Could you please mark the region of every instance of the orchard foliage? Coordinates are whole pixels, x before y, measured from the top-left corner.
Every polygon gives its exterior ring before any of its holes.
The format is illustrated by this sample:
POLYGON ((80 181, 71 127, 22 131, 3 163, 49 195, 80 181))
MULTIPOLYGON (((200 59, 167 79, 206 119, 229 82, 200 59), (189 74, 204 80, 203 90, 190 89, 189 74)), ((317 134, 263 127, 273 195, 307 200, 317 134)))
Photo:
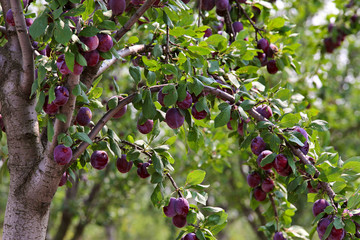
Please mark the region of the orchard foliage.
MULTIPOLYGON (((358 156, 343 161, 335 149, 323 146, 324 135, 329 133, 329 123, 317 118, 317 111, 311 105, 308 99, 297 91, 289 80, 289 75, 301 75, 302 63, 298 53, 301 39, 289 18, 277 14, 275 1, 181 0, 160 1, 156 0, 137 1, 113 0, 104 1, 84 0, 48 0, 35 13, 29 10, 34 3, 23 0, 24 21, 17 26, 11 9, 1 15, 0 23, 4 26, 0 40, 1 46, 6 46, 8 34, 16 34, 15 27, 25 29, 34 50, 35 78, 31 87, 31 96, 37 99, 36 111, 42 135, 46 141, 55 144, 53 155, 55 163, 67 166, 58 184, 70 186, 76 182, 81 171, 113 171, 131 178, 133 168, 137 169, 138 180, 152 184, 154 189, 149 199, 161 215, 171 218, 174 226, 182 229, 176 239, 216 239, 216 235, 226 227, 228 215, 223 208, 209 205, 212 178, 206 178, 205 168, 213 175, 239 171, 249 186, 244 186, 249 196, 250 207, 254 210, 263 205, 266 224, 258 228, 267 239, 311 239, 316 232, 321 239, 355 239, 360 237, 358 178, 360 169, 358 156), (313 228, 309 233, 301 227, 292 225, 298 199, 307 194, 307 200, 313 203, 313 228), (185 154, 175 150, 180 141, 189 157, 202 159, 193 164, 178 162, 185 154), (126 135, 120 134, 123 118, 132 119, 127 123, 140 133, 126 131, 126 135), (178 181, 172 176, 178 169, 173 166, 190 165, 181 173, 185 181, 178 181), (60 133, 55 125, 58 121, 72 124, 60 133), (109 72, 118 68, 127 73, 113 78, 109 72), (75 104, 73 113, 66 112, 71 98, 75 104), (108 96, 104 88, 111 81, 112 96, 108 96), (75 76, 80 76, 80 82, 74 82, 75 76), (122 82, 116 78, 126 78, 122 82), (204 180, 211 185, 202 184, 204 180)), ((360 28, 356 10, 360 5, 355 1, 343 2, 335 1, 342 14, 335 16, 336 20, 319 28, 324 38, 318 42, 320 58, 332 53, 343 44, 347 36, 357 33, 360 28)), ((0 114, 0 125, 6 137, 6 128, 0 114)), ((235 181, 232 175, 228 181, 235 181)))

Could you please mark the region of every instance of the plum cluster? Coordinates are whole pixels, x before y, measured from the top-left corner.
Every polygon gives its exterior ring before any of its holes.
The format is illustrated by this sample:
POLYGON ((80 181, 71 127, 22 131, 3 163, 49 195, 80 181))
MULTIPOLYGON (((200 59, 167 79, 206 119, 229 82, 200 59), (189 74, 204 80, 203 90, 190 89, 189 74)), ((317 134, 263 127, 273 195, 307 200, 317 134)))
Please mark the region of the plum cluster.
POLYGON ((189 205, 188 201, 184 198, 181 197, 177 199, 175 198, 170 198, 170 200, 168 206, 163 207, 164 214, 168 217, 171 217, 173 223, 175 227, 181 228, 185 226, 187 224, 186 217, 189 211, 189 205))
POLYGON ((340 47, 342 43, 345 39, 346 35, 344 31, 340 28, 335 26, 335 24, 330 23, 328 26, 328 32, 330 36, 324 39, 324 46, 327 53, 333 53, 333 52, 336 48, 340 47))
POLYGON ((247 181, 248 185, 252 188, 254 188, 253 194, 254 198, 258 201, 263 201, 266 199, 267 193, 272 191, 275 187, 274 181, 270 178, 267 176, 263 181, 262 177, 259 172, 251 172, 247 177, 247 181))
POLYGON ((50 104, 49 101, 49 97, 47 96, 45 97, 45 101, 43 107, 44 112, 50 115, 55 115, 58 111, 60 106, 62 106, 66 104, 69 98, 69 92, 67 88, 62 86, 58 86, 54 89, 55 93, 55 98, 50 104))
POLYGON ((266 66, 267 67, 267 71, 271 74, 273 74, 277 73, 279 69, 278 68, 276 62, 276 60, 274 58, 278 51, 278 50, 277 46, 271 43, 270 45, 268 41, 268 40, 264 38, 261 38, 257 43, 257 48, 262 50, 264 52, 258 52, 257 58, 260 60, 262 66, 266 66))
MULTIPOLYGON (((189 109, 191 106, 191 113, 194 118, 198 120, 201 120, 207 117, 208 113, 204 110, 199 111, 196 107, 198 98, 196 96, 192 96, 189 92, 186 92, 186 96, 185 99, 176 103, 177 107, 171 108, 166 111, 165 120, 165 121, 170 128, 175 129, 176 129, 182 126, 185 120, 185 116, 181 113, 180 109, 185 110, 189 109)), ((164 99, 167 94, 162 92, 162 89, 158 94, 158 101, 163 107, 167 106, 164 103, 164 99)))

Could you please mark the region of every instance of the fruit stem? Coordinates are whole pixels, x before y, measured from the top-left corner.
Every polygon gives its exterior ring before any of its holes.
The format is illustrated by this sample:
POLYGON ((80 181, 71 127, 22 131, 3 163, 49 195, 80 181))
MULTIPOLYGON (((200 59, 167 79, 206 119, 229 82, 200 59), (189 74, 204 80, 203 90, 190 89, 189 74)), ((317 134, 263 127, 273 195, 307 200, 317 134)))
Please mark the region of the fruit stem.
POLYGON ((270 195, 269 193, 269 198, 271 202, 272 207, 273 207, 275 219, 276 221, 276 230, 278 233, 279 229, 279 220, 278 213, 275 202, 273 197, 273 193, 271 193, 270 195))

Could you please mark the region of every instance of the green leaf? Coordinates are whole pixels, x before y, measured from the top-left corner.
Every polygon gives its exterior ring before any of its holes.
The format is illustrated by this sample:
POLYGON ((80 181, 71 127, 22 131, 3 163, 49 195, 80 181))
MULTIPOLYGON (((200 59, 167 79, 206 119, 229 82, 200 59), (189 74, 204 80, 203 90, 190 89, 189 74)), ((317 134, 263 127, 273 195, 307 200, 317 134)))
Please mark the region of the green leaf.
POLYGON ((164 170, 164 166, 161 159, 156 152, 155 154, 153 154, 151 159, 155 169, 155 171, 162 175, 164 170))
POLYGON ((88 144, 92 145, 93 142, 92 141, 88 136, 86 133, 82 132, 78 132, 74 134, 74 138, 81 140, 88 143, 88 144))
POLYGON ((334 222, 332 223, 334 223, 334 227, 337 229, 341 229, 345 227, 345 225, 343 221, 342 222, 341 218, 335 218, 334 222))
POLYGON ((42 14, 34 20, 33 24, 30 26, 29 31, 32 38, 36 39, 43 35, 45 32, 45 30, 48 25, 48 17, 46 13, 45 12, 42 14))
POLYGON ((177 102, 178 96, 177 91, 174 85, 166 85, 168 86, 164 86, 162 90, 163 93, 167 95, 164 96, 164 102, 165 106, 169 107, 169 106, 173 105, 177 102))
POLYGON ((56 41, 61 44, 66 45, 68 44, 72 36, 72 31, 68 25, 64 23, 61 19, 57 19, 59 20, 55 22, 55 27, 54 36, 56 41))
POLYGON ((268 164, 273 162, 277 154, 275 153, 273 153, 266 156, 266 157, 261 160, 260 166, 263 167, 268 164))
POLYGON ((36 111, 39 112, 41 111, 45 102, 45 93, 42 91, 41 90, 38 101, 35 108, 36 111))
POLYGON ((196 185, 202 183, 205 177, 206 173, 205 171, 201 170, 195 170, 191 172, 187 175, 186 184, 189 185, 196 185))
POLYGON ((269 30, 273 30, 274 29, 283 27, 285 23, 285 19, 281 17, 277 17, 277 18, 271 20, 269 24, 267 26, 269 30))
POLYGON ((315 130, 320 132, 324 132, 329 130, 329 126, 327 122, 323 120, 316 120, 312 121, 309 127, 315 130))
POLYGON ((188 46, 188 50, 196 54, 203 55, 207 55, 211 53, 210 49, 208 48, 196 46, 188 46))
POLYGON ((121 150, 117 143, 111 138, 109 140, 110 145, 110 149, 115 153, 115 156, 120 157, 121 157, 121 150))
POLYGON ((74 70, 75 59, 75 55, 72 52, 68 51, 66 52, 65 53, 65 61, 67 66, 72 73, 74 70))
POLYGON ((346 232, 353 234, 357 233, 356 232, 356 226, 354 222, 348 219, 343 220, 345 221, 345 228, 346 232))
POLYGON ((139 67, 138 66, 134 67, 135 66, 130 66, 129 71, 129 72, 131 76, 134 80, 137 85, 141 80, 141 71, 139 67))
POLYGON ((151 196, 151 201, 155 207, 161 207, 161 202, 162 204, 163 197, 161 189, 162 189, 162 185, 160 182, 155 188, 151 196))
POLYGON ((301 119, 301 117, 299 113, 295 114, 289 113, 285 115, 281 118, 281 120, 279 126, 283 127, 284 128, 292 127, 296 125, 301 119))
POLYGON ((198 229, 196 233, 196 237, 200 240, 206 240, 206 239, 203 232, 199 229, 198 229))
POLYGON ((95 36, 96 34, 100 32, 100 30, 93 26, 86 26, 79 34, 79 36, 90 37, 95 36))
POLYGON ((56 118, 65 123, 66 123, 67 119, 66 115, 62 114, 56 114, 56 118))
POLYGON ((156 78, 156 74, 154 72, 150 71, 148 71, 147 76, 146 74, 147 81, 151 86, 154 82, 155 83, 156 78))
POLYGON ((304 144, 300 139, 295 136, 295 134, 290 133, 289 136, 290 136, 289 141, 290 142, 295 144, 301 147, 305 145, 304 144))
POLYGON ((89 17, 94 11, 95 7, 95 1, 91 0, 85 0, 85 2, 83 3, 86 7, 86 8, 82 15, 82 18, 85 22, 89 17))
POLYGON ((49 118, 47 125, 47 136, 48 142, 52 142, 52 141, 54 134, 54 127, 52 122, 49 118))
POLYGON ((156 115, 156 108, 152 100, 151 93, 149 89, 148 89, 144 91, 144 98, 145 96, 144 103, 142 109, 143 116, 148 119, 154 119, 156 115))
POLYGON ((227 103, 221 103, 219 106, 219 108, 221 111, 219 115, 217 115, 214 121, 215 128, 220 127, 225 125, 229 122, 230 118, 231 109, 231 105, 230 105, 227 103))

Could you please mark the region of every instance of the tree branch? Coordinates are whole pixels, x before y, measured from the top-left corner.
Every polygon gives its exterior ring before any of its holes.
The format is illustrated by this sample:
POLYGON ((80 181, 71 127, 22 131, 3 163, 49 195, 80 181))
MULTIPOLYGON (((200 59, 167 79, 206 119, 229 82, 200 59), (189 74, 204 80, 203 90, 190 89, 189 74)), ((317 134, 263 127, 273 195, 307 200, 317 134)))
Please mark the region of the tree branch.
POLYGON ((117 31, 114 37, 117 41, 121 39, 131 28, 138 20, 153 4, 156 0, 147 0, 135 13, 125 24, 119 31, 117 31))
POLYGON ((261 31, 264 31, 265 33, 265 30, 257 27, 255 24, 246 12, 242 7, 238 0, 236 0, 236 4, 239 10, 239 14, 243 13, 248 20, 251 24, 255 30, 255 38, 257 42, 257 34, 259 34, 263 39, 263 34, 262 36, 261 31))
POLYGON ((26 97, 30 97, 32 83, 34 82, 34 54, 33 50, 27 30, 24 16, 23 11, 20 0, 10 0, 11 7, 14 17, 15 22, 15 26, 19 42, 21 48, 23 73, 20 83, 20 86, 26 95, 26 97))
MULTIPOLYGON (((124 58, 130 55, 132 55, 143 52, 150 48, 150 46, 146 45, 137 45, 129 47, 128 47, 118 51, 119 56, 122 58, 124 58)), ((111 66, 120 59, 115 58, 111 58, 113 59, 103 61, 98 71, 94 77, 95 78, 99 76, 103 73, 111 66)))
POLYGON ((235 41, 235 35, 232 22, 231 19, 231 18, 230 14, 228 10, 226 10, 225 19, 226 28, 226 32, 228 33, 230 37, 230 41, 231 43, 235 41))

